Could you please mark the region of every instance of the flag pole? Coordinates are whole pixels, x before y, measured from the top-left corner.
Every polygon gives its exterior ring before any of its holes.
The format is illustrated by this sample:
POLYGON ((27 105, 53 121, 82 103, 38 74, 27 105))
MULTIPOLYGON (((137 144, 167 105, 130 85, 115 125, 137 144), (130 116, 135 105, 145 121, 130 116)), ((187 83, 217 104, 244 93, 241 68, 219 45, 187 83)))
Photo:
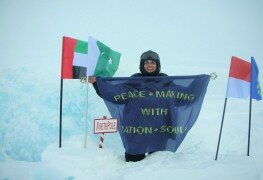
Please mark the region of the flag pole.
POLYGON ((222 131, 224 119, 226 106, 227 102, 227 98, 225 98, 224 106, 222 118, 220 130, 218 142, 217 149, 216 153, 215 160, 217 160, 218 154, 220 143, 222 131))
POLYGON ((251 119, 252 103, 252 80, 253 72, 252 74, 253 68, 252 63, 253 59, 251 57, 251 64, 250 62, 251 67, 250 78, 250 97, 249 112, 249 120, 248 135, 248 139, 247 152, 247 156, 249 156, 250 146, 250 141, 251 125, 251 119))
POLYGON ((87 144, 87 124, 88 110, 88 81, 87 83, 88 79, 86 77, 86 81, 85 81, 87 86, 85 87, 87 87, 86 92, 86 100, 85 115, 85 124, 84 129, 85 127, 84 132, 84 148, 86 148, 87 144))
POLYGON ((250 139, 251 125, 251 118, 252 104, 252 99, 250 96, 250 101, 249 116, 249 121, 248 136, 248 143, 247 152, 247 156, 249 156, 250 148, 250 139))
POLYGON ((60 90, 60 114, 59 129, 59 148, 63 147, 62 146, 62 104, 63 90, 63 80, 61 77, 60 90))

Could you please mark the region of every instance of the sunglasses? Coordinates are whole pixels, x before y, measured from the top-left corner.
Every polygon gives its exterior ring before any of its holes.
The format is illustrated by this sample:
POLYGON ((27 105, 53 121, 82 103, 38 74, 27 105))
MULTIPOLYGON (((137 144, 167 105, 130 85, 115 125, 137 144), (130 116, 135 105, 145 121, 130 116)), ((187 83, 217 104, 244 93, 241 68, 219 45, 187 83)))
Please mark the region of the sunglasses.
POLYGON ((157 63, 156 62, 151 60, 146 60, 144 63, 144 65, 148 64, 146 65, 151 64, 153 65, 157 63))

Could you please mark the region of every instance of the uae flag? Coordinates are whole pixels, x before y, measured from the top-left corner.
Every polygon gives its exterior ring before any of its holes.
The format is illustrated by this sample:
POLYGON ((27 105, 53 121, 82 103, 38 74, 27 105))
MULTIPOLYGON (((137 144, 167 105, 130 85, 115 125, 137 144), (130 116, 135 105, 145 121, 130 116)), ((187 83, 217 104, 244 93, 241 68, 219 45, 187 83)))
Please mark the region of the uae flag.
POLYGON ((61 78, 64 79, 79 79, 87 76, 87 70, 88 60, 87 56, 88 52, 88 42, 64 36, 63 38, 62 49, 62 59, 61 74, 61 78))
POLYGON ((231 61, 229 76, 228 83, 227 92, 226 97, 241 98, 246 98, 250 95, 250 91, 251 71, 251 63, 248 62, 240 58, 232 56, 231 61))
POLYGON ((88 48, 89 49, 88 58, 89 65, 87 69, 87 75, 90 76, 110 77, 114 75, 118 68, 121 55, 119 52, 112 50, 112 49, 101 42, 92 37, 89 37, 89 41, 88 48))

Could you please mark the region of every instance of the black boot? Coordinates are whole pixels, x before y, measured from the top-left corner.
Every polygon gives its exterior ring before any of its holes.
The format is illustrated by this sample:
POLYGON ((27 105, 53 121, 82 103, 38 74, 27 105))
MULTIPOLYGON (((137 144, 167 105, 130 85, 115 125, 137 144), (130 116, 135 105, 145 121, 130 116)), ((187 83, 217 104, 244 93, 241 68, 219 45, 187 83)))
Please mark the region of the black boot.
POLYGON ((149 152, 148 155, 155 153, 155 151, 151 151, 153 152, 149 152))
POLYGON ((125 158, 126 162, 136 162, 141 160, 145 158, 145 154, 137 154, 135 155, 129 154, 125 152, 125 158))

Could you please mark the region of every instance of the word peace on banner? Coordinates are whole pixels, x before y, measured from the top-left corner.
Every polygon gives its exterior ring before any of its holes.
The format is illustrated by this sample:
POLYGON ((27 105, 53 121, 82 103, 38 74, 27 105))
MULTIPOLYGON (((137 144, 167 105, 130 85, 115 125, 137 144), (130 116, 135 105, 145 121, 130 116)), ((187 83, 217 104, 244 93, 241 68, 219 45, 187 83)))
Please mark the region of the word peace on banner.
POLYGON ((107 133, 115 133, 117 132, 118 124, 117 119, 94 119, 94 134, 107 133))

